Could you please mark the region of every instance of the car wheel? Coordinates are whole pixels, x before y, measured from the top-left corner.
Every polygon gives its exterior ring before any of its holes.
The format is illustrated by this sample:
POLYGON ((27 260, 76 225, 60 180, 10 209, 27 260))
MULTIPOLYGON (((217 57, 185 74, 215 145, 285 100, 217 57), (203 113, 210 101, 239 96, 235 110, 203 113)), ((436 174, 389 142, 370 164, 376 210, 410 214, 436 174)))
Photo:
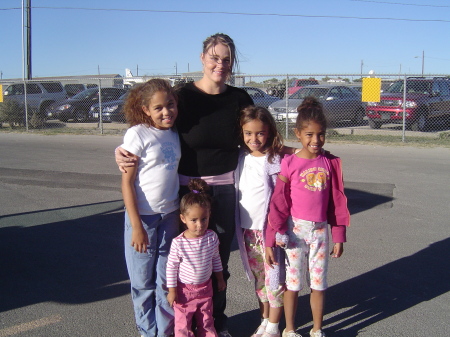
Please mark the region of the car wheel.
POLYGON ((85 112, 78 110, 79 111, 75 111, 74 116, 74 121, 79 122, 85 122, 87 119, 87 114, 85 112))
POLYGON ((368 123, 370 128, 375 129, 380 129, 380 128, 382 124, 381 122, 373 120, 374 119, 369 119, 369 123, 368 123))
POLYGON ((419 116, 415 121, 410 124, 410 130, 415 131, 426 131, 427 125, 427 119, 426 115, 422 113, 419 116))
POLYGON ((365 112, 363 109, 358 109, 355 113, 355 115, 353 119, 352 118, 352 123, 355 125, 362 125, 364 120, 365 112))

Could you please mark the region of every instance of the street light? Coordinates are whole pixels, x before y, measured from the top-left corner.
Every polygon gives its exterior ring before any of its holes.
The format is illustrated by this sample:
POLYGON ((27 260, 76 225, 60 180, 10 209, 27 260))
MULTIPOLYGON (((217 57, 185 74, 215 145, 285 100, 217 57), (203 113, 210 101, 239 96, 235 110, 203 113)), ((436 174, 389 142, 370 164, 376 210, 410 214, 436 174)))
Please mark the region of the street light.
MULTIPOLYGON (((424 74, 424 50, 422 53, 422 78, 424 74)), ((420 58, 420 56, 415 56, 415 58, 420 58)))

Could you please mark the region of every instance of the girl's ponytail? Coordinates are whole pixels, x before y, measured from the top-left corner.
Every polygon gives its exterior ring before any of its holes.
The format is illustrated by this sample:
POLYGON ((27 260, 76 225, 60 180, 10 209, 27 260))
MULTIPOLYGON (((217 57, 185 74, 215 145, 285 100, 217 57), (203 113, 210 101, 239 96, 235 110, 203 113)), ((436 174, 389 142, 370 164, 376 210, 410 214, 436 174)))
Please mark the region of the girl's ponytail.
POLYGON ((188 186, 190 192, 183 196, 180 203, 180 213, 185 214, 190 207, 194 205, 197 205, 203 208, 211 209, 212 198, 208 192, 209 188, 208 184, 204 180, 197 178, 190 180, 188 186))

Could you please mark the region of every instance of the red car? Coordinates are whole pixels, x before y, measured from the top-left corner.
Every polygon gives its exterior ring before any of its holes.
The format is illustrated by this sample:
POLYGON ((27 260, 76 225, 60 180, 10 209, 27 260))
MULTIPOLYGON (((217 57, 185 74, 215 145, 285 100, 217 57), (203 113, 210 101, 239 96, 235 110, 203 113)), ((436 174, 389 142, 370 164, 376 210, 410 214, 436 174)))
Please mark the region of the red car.
POLYGON ((406 99, 403 103, 404 93, 404 81, 400 80, 393 83, 381 96, 380 102, 367 102, 366 115, 368 118, 369 126, 374 129, 378 129, 384 124, 403 124, 403 106, 405 106, 405 122, 408 129, 415 131, 426 131, 428 123, 432 120, 442 121, 450 116, 450 78, 442 77, 427 78, 423 77, 409 77, 406 81, 406 99))
POLYGON ((309 79, 294 79, 290 84, 290 86, 288 90, 288 94, 290 95, 296 92, 301 88, 305 86, 312 85, 316 85, 320 83, 315 79, 311 78, 309 79))

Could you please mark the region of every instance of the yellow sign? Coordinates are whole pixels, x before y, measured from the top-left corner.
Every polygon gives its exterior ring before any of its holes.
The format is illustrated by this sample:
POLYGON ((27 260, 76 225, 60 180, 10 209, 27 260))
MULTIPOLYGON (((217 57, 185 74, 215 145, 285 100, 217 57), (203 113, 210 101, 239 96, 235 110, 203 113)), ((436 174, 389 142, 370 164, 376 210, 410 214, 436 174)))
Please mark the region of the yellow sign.
POLYGON ((0 102, 3 102, 3 87, 4 86, 0 85, 0 102))
POLYGON ((363 78, 362 81, 362 101, 365 102, 380 102, 381 82, 381 78, 363 78))

